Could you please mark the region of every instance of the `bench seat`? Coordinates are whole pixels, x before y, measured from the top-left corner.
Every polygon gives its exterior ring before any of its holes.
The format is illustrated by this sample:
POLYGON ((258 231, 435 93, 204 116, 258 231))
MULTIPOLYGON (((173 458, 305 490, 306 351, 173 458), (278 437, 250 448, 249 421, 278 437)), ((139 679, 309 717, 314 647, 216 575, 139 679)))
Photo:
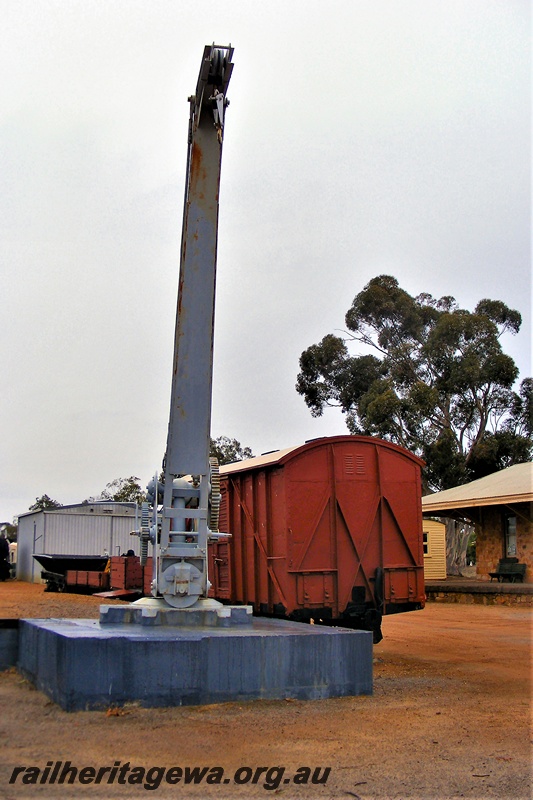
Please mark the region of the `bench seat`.
POLYGON ((501 559, 495 572, 490 572, 489 575, 492 581, 495 577, 500 582, 508 581, 513 583, 517 581, 523 582, 526 570, 526 564, 516 563, 501 559))

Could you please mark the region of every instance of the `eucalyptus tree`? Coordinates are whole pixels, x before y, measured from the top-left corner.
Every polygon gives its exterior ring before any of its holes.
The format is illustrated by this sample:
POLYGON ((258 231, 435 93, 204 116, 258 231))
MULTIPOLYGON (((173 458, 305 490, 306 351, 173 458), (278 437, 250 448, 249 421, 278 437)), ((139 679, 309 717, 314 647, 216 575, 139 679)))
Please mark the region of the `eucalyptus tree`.
POLYGON ((533 445, 531 419, 533 381, 527 377, 515 391, 519 371, 513 359, 502 351, 501 338, 504 333, 518 334, 522 316, 501 301, 482 299, 472 312, 461 308, 451 295, 436 299, 426 292, 414 297, 401 288, 394 277, 383 275, 371 280, 355 298, 345 317, 345 335, 329 334, 302 352, 296 386, 314 416, 321 416, 327 406, 339 406, 345 414, 350 433, 373 435, 398 443, 426 460, 425 478, 426 490, 449 488, 513 464, 529 460, 533 445))

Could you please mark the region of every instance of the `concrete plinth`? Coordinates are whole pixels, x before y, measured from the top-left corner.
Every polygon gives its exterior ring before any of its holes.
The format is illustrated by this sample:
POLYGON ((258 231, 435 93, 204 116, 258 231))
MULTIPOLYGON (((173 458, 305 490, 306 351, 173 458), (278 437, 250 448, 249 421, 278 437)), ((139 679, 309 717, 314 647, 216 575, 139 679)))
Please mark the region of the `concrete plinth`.
POLYGON ((372 633, 276 620, 254 618, 249 624, 213 625, 121 624, 91 620, 20 620, 18 669, 63 709, 70 711, 101 708, 135 701, 146 707, 190 705, 259 699, 315 699, 372 693, 372 633))

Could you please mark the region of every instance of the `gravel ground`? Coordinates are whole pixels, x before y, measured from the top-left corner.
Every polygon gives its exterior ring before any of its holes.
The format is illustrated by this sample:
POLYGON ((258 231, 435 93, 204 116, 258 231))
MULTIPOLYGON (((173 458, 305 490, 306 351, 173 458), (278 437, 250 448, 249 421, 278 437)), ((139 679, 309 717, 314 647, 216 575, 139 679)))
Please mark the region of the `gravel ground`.
MULTIPOLYGON (((270 701, 148 710, 135 705, 106 711, 66 713, 37 691, 13 669, 0 674, 1 732, 0 797, 97 798, 130 798, 149 795, 167 798, 239 798, 278 796, 282 798, 332 798, 444 800, 456 798, 527 800, 531 797, 530 672, 531 616, 527 608, 431 603, 422 611, 386 618, 383 626, 384 640, 374 648, 374 695, 318 701, 270 701), (91 783, 41 783, 45 769, 70 761, 91 783), (188 768, 209 767, 200 784, 185 783, 188 768), (93 779, 99 767, 115 768, 114 782, 107 783, 113 772, 102 773, 99 785, 93 779), (293 782, 295 775, 305 778, 303 767, 312 768, 306 785, 293 782), (326 783, 311 783, 316 767, 322 768, 315 778, 327 778, 326 783), (14 784, 9 783, 15 767, 23 767, 14 784)), ((89 596, 45 593, 42 586, 8 582, 0 585, 0 617, 97 617, 101 600, 89 596)))

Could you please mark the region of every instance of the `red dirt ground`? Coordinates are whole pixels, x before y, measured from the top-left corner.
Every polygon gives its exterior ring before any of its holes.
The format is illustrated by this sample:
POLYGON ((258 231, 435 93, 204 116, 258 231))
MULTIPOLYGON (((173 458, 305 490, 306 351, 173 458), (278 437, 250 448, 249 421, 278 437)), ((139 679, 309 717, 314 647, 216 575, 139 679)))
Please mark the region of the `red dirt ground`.
MULTIPOLYGON (((0 797, 103 798, 150 796, 169 798, 239 798, 278 796, 282 798, 359 798, 363 800, 446 800, 456 798, 527 800, 531 797, 530 673, 531 615, 527 608, 431 603, 422 611, 386 618, 383 625, 384 640, 374 648, 374 696, 314 701, 270 701, 148 710, 135 705, 106 711, 65 713, 13 670, 0 673, 1 732, 0 797), (108 766, 153 767, 221 767, 228 783, 191 785, 162 783, 154 790, 127 782, 117 783, 59 785, 8 783, 15 766, 45 768, 47 762, 66 761, 79 768, 108 766), (300 767, 332 767, 326 784, 295 785, 291 779, 300 767), (285 773, 262 771, 257 781, 234 785, 233 776, 240 767, 274 767, 285 766, 285 773)), ((97 617, 100 600, 87 596, 44 593, 42 586, 11 582, 0 584, 0 617, 97 617)), ((158 773, 150 773, 154 784, 158 773)))

